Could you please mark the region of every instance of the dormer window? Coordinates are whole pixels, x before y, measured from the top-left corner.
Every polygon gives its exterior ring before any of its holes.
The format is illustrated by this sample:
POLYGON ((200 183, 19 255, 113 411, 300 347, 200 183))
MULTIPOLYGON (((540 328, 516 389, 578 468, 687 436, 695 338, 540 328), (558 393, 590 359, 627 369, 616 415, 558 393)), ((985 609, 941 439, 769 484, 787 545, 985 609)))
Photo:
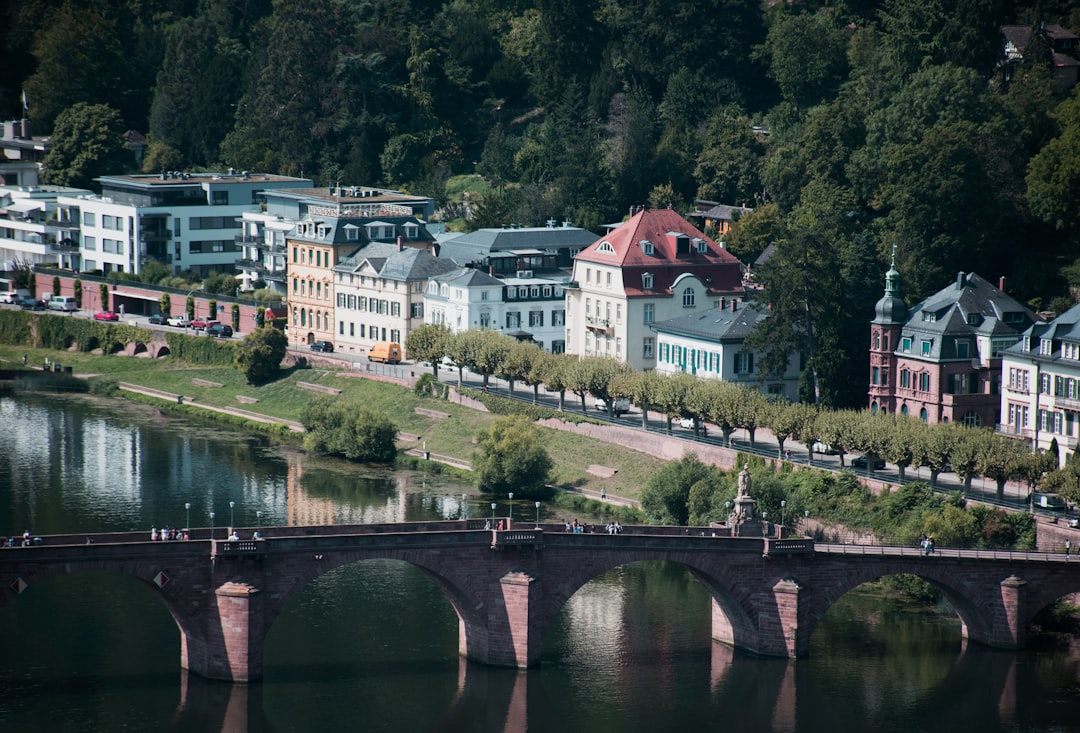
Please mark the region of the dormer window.
POLYGON ((694 238, 694 243, 696 251, 700 254, 708 253, 708 248, 706 240, 699 238, 694 238))
POLYGON ((344 226, 347 241, 355 241, 359 239, 359 227, 353 224, 348 224, 344 226))
POLYGON ((1076 360, 1080 359, 1080 344, 1070 343, 1062 343, 1062 358, 1073 360, 1076 360))
POLYGON ((1031 341, 1029 335, 1024 335, 1022 339, 1022 350, 1025 352, 1030 352, 1031 348, 1031 341))
POLYGON ((419 227, 417 224, 409 222, 404 224, 403 228, 406 239, 417 239, 419 234, 419 227))
POLYGON ((600 243, 597 248, 597 253, 611 254, 615 254, 613 247, 609 242, 605 240, 600 243))
POLYGON ((1046 338, 1042 338, 1040 341, 1040 347, 1039 351, 1040 355, 1048 356, 1052 355, 1052 339, 1046 338))
POLYGON ((654 253, 654 246, 652 242, 644 239, 639 242, 641 248, 644 255, 652 256, 654 253))
POLYGON ((981 314, 977 313, 973 313, 967 315, 967 324, 971 326, 978 326, 982 324, 983 318, 981 314))
POLYGON ((651 290, 653 287, 653 275, 650 273, 644 273, 642 276, 642 286, 643 290, 651 290))
POLYGON ((925 310, 922 314, 922 322, 936 322, 936 314, 925 310))

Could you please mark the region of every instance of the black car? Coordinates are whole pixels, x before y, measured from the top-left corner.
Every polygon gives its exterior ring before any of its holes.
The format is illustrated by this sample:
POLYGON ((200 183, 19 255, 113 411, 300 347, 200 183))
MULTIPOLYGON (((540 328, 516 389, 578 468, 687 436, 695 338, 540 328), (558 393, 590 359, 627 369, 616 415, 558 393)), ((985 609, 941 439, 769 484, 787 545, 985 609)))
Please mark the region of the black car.
POLYGON ((334 351, 334 347, 332 343, 328 341, 323 340, 313 342, 310 346, 310 351, 329 353, 334 351))
POLYGON ((19 301, 20 307, 28 310, 43 311, 47 309, 47 303, 43 300, 31 298, 25 298, 19 301))
POLYGON ((213 324, 207 327, 206 332, 207 336, 212 336, 220 338, 231 338, 233 335, 233 330, 231 326, 219 323, 217 324, 213 324))
MULTIPOLYGON (((855 458, 851 462, 851 466, 856 469, 867 470, 868 466, 868 456, 860 456, 855 458)), ((885 461, 879 458, 875 458, 873 462, 873 466, 872 470, 883 470, 886 465, 885 461)))
POLYGON ((163 314, 158 313, 153 315, 149 316, 148 321, 149 324, 158 325, 166 325, 167 319, 163 314))

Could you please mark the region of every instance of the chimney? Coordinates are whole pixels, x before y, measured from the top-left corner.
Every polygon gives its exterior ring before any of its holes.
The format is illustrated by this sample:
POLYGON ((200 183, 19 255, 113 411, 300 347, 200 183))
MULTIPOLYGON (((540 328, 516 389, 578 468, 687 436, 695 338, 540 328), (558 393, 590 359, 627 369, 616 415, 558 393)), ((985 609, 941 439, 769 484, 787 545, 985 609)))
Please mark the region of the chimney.
POLYGON ((730 305, 731 305, 731 311, 736 313, 738 301, 737 300, 733 298, 730 305))
POLYGON ((958 273, 956 283, 958 289, 963 288, 966 282, 965 273, 961 271, 958 273))
POLYGON ((999 283, 998 287, 1002 292, 1006 292, 1006 278, 1003 274, 999 279, 999 283))
POLYGON ((489 264, 488 269, 488 273, 490 276, 494 276, 494 270, 493 265, 489 264))
POLYGON ((399 252, 402 251, 403 247, 403 240, 401 235, 398 235, 397 240, 397 249, 399 252))
POLYGON ((722 297, 720 300, 720 308, 721 310, 726 309, 727 305, 727 303, 726 298, 722 297))

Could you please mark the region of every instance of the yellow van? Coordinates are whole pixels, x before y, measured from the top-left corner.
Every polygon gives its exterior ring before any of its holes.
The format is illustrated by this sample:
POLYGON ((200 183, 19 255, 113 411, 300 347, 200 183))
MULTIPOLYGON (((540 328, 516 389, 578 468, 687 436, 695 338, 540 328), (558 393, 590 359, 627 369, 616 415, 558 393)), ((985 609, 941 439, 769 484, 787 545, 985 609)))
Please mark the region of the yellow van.
POLYGON ((393 342, 379 341, 374 344, 368 355, 369 361, 396 364, 401 361, 401 347, 399 343, 393 342))

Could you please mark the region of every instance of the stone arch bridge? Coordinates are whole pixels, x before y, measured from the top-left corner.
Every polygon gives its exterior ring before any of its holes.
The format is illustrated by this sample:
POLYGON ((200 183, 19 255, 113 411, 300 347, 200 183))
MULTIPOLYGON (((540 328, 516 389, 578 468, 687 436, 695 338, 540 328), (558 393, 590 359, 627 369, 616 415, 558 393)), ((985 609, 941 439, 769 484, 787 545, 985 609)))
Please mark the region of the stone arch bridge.
POLYGON ((48 536, 39 545, 0 549, 0 602, 16 602, 19 593, 54 576, 81 571, 115 572, 142 580, 170 611, 181 633, 181 667, 213 680, 254 681, 262 676, 264 639, 277 616, 310 581, 340 566, 372 559, 394 559, 415 565, 439 586, 459 616, 459 652, 468 659, 495 666, 527 668, 539 663, 542 638, 568 599, 589 580, 610 569, 638 561, 659 560, 682 564, 699 580, 712 596, 712 637, 717 641, 764 656, 795 657, 807 655, 811 634, 831 604, 857 585, 889 574, 912 573, 937 586, 958 612, 964 638, 998 648, 1015 650, 1025 645, 1025 628, 1037 612, 1055 600, 1080 589, 1080 561, 1053 554, 944 549, 926 557, 916 548, 816 545, 810 539, 718 537, 705 530, 669 527, 627 527, 622 534, 572 534, 553 524, 502 531, 485 530, 481 520, 397 524, 267 528, 259 541, 212 540, 209 529, 193 530, 191 541, 150 542, 148 533, 48 536))

